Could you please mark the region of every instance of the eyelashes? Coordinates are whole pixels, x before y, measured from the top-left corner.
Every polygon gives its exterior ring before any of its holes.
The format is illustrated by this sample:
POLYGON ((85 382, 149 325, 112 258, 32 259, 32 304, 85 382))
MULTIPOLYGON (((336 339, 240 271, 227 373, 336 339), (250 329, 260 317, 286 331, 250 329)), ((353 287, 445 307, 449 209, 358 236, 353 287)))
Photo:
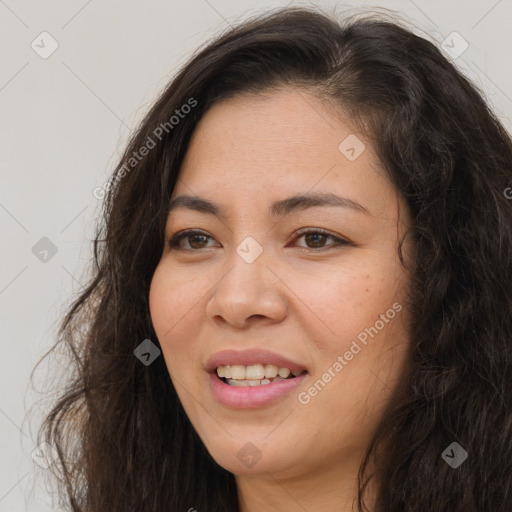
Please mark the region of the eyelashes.
MULTIPOLYGON (((294 241, 303 237, 311 243, 316 244, 321 243, 327 239, 333 239, 334 243, 321 247, 298 246, 307 251, 314 252, 320 252, 341 246, 352 245, 351 242, 328 231, 317 228, 314 229, 306 228, 297 232, 294 241), (317 238, 311 241, 311 236, 312 234, 317 238)), ((168 243, 169 247, 173 250, 193 252, 198 252, 213 247, 198 247, 184 248, 181 244, 181 240, 188 240, 189 246, 192 238, 196 241, 191 243, 200 245, 208 239, 213 240, 213 237, 202 231, 189 229, 184 231, 179 232, 172 237, 168 243)))

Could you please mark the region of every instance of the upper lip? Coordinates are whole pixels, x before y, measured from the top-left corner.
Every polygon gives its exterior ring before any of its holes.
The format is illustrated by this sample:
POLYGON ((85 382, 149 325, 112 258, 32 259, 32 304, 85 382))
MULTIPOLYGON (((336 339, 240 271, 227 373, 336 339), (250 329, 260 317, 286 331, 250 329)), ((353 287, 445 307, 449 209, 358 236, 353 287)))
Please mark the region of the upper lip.
POLYGON ((206 370, 212 374, 218 366, 235 365, 242 365, 247 366, 255 364, 272 364, 278 367, 284 367, 292 371, 306 370, 305 366, 295 362, 282 355, 263 349, 258 349, 236 350, 232 349, 214 353, 208 360, 206 366, 206 370))

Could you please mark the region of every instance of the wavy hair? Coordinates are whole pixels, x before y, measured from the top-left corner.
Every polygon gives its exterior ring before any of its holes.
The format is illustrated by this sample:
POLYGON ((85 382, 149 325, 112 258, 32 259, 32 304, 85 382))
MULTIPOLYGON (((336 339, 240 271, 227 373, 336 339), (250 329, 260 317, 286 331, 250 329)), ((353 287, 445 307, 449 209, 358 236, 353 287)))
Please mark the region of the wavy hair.
POLYGON ((163 249, 167 209, 191 135, 202 116, 217 101, 243 93, 258 93, 292 86, 310 92, 350 117, 369 137, 390 180, 407 201, 412 215, 416 260, 411 275, 411 310, 412 318, 410 363, 374 434, 359 471, 357 507, 363 511, 366 486, 372 477, 379 483, 375 512, 511 512, 512 503, 512 201, 505 192, 512 184, 512 139, 488 106, 481 91, 458 71, 433 43, 413 33, 399 21, 372 14, 339 19, 312 8, 287 8, 268 12, 245 21, 205 43, 175 75, 132 136, 108 186, 95 237, 93 274, 60 323, 57 343, 69 349, 71 374, 41 426, 38 437, 57 448, 59 456, 53 468, 66 509, 76 512, 138 512, 185 511, 236 512, 239 506, 234 475, 215 463, 191 425, 173 387, 162 356, 146 367, 133 353, 145 338, 159 345, 149 315, 149 286, 163 249), (441 456, 454 441, 468 453, 468 459, 454 469, 441 456), (367 476, 370 460, 376 462, 376 474, 367 476))

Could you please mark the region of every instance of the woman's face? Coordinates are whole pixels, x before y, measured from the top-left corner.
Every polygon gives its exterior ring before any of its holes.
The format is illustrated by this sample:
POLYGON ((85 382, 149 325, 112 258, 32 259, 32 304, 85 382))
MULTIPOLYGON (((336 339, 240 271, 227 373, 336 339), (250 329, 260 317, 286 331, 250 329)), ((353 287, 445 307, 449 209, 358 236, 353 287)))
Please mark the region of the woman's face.
MULTIPOLYGON (((181 201, 169 214, 166 227, 166 244, 152 281, 150 293, 151 316, 171 378, 188 417, 212 456, 221 466, 238 475, 255 475, 269 472, 277 478, 303 474, 325 467, 336 471, 361 457, 402 371, 409 343, 406 301, 408 279, 398 260, 397 246, 409 221, 407 206, 387 180, 370 142, 332 114, 316 97, 294 88, 262 95, 245 95, 217 103, 205 114, 194 133, 171 199, 184 195, 211 202, 215 207, 181 201), (184 236, 171 247, 170 240, 184 230, 200 231, 184 236), (284 378, 288 372, 283 367, 300 374, 292 379, 274 378, 276 371, 284 378), (217 367, 233 380, 227 384, 214 373, 217 367), (301 195, 311 199, 286 200, 301 195)), ((411 249, 407 242, 403 248, 406 260, 411 249)))

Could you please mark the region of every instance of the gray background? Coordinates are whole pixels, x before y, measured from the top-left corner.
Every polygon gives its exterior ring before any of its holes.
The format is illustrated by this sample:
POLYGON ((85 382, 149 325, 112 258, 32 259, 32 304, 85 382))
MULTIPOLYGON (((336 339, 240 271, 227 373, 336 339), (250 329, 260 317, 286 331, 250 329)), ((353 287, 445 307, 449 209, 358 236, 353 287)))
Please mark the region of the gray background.
MULTIPOLYGON (((296 1, 203 0, 161 1, 93 0, 31 1, 0 0, 0 110, 1 169, 0 210, 1 240, 0 295, 1 326, 0 481, 0 512, 60 510, 45 486, 44 469, 33 460, 39 413, 28 414, 33 406, 46 411, 49 403, 44 391, 47 364, 41 366, 30 382, 29 375, 38 359, 54 343, 57 324, 66 305, 75 298, 85 280, 92 253, 91 241, 101 202, 92 195, 95 188, 103 186, 118 159, 130 133, 173 74, 198 45, 235 22, 264 9, 288 5, 311 5, 296 1), (52 44, 59 47, 47 57, 52 44), (56 43, 40 33, 47 31, 56 43)), ((341 13, 345 6, 361 8, 378 6, 401 13, 438 45, 455 31, 460 34, 469 47, 453 61, 484 91, 487 99, 508 130, 512 131, 512 67, 509 62, 512 46, 512 0, 414 0, 383 1, 371 3, 313 2, 329 10, 336 5, 341 13)), ((451 38, 448 43, 460 50, 464 42, 451 38)))

